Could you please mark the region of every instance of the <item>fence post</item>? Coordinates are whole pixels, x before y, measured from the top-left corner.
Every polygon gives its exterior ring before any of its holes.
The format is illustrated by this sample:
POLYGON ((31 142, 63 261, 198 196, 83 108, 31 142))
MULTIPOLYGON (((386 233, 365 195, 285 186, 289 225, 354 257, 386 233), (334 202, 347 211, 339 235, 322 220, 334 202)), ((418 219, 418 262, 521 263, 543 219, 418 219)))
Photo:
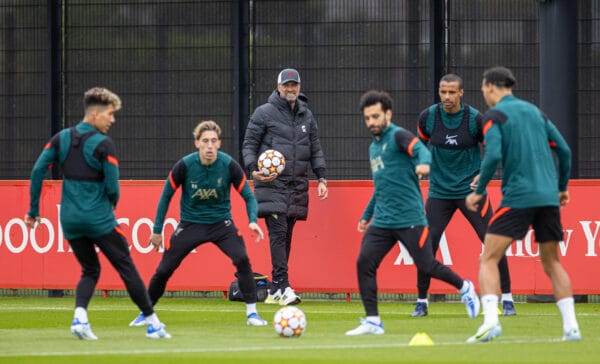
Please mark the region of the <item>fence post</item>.
POLYGON ((572 150, 572 159, 571 178, 579 178, 578 160, 577 79, 578 72, 577 65, 577 34, 578 30, 577 15, 577 1, 567 0, 540 0, 539 24, 540 54, 540 106, 560 131, 572 150))
MULTIPOLYGON (((47 7, 48 65, 47 71, 48 75, 48 120, 47 122, 49 135, 48 139, 62 129, 62 58, 61 51, 62 47, 61 43, 62 39, 62 0, 48 0, 47 7)), ((64 297, 64 291, 62 290, 48 290, 48 297, 64 297)), ((61 179, 60 173, 58 168, 51 168, 52 179, 61 179)))
POLYGON ((249 5, 247 0, 232 0, 231 19, 232 77, 232 156, 243 163, 241 152, 241 146, 243 139, 249 111, 249 50, 249 5))

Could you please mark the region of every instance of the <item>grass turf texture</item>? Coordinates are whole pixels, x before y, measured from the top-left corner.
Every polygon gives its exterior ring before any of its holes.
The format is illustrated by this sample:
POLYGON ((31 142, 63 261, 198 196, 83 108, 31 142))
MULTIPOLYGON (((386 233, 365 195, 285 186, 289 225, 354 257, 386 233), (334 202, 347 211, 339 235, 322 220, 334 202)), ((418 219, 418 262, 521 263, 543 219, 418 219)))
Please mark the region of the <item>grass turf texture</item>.
MULTIPOLYGON (((144 328, 127 326, 138 312, 129 298, 93 298, 89 308, 90 323, 99 341, 81 341, 71 336, 69 328, 73 313, 74 298, 36 298, 0 297, 0 363, 124 363, 267 363, 271 362, 342 363, 597 363, 600 357, 600 304, 577 304, 576 309, 583 337, 582 342, 561 342, 561 321, 556 304, 517 304, 518 316, 501 318, 504 334, 493 343, 464 345, 466 338, 473 335, 482 321, 481 316, 474 320, 468 319, 461 303, 430 303, 429 317, 411 318, 412 303, 383 302, 379 306, 386 332, 380 336, 346 337, 345 331, 356 327, 364 314, 361 302, 304 301, 299 307, 306 313, 308 325, 302 337, 295 339, 279 338, 271 325, 264 327, 247 327, 244 303, 214 299, 163 298, 157 306, 157 312, 173 336, 172 340, 151 340, 144 337, 144 328), (435 346, 409 346, 410 339, 418 332, 428 333, 435 346)), ((270 322, 279 306, 258 303, 259 313, 270 322)))

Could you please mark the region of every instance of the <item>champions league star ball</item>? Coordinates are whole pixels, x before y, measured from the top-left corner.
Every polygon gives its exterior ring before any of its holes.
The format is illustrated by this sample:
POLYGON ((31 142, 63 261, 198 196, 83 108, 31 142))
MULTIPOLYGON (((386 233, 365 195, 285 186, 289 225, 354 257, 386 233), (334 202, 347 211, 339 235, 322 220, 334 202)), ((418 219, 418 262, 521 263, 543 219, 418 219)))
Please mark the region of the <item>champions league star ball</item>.
POLYGON ((282 337, 299 337, 304 332, 307 323, 305 315, 301 310, 294 306, 285 306, 276 312, 273 320, 274 328, 277 334, 282 337))
POLYGON ((265 151, 259 156, 258 161, 258 166, 259 170, 263 175, 268 176, 278 176, 284 171, 286 162, 284 156, 279 152, 275 150, 270 149, 265 151))

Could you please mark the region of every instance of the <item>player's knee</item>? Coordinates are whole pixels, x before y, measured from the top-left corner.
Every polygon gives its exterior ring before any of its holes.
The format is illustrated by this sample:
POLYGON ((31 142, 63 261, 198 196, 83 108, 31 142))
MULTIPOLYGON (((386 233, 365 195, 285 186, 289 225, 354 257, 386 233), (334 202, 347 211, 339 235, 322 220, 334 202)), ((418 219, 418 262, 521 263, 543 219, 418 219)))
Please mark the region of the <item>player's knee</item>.
POLYGON ((284 233, 272 233, 274 234, 269 234, 269 239, 271 248, 272 247, 285 247, 286 245, 286 234, 284 233))
POLYGON ((83 269, 83 276, 88 277, 86 278, 92 279, 96 282, 97 282, 100 276, 101 269, 99 265, 98 267, 88 267, 83 269))
POLYGON ((426 276, 431 276, 434 269, 435 264, 434 262, 432 263, 425 264, 423 265, 418 267, 419 274, 420 273, 421 273, 426 276))
POLYGON ((238 272, 243 273, 247 273, 251 271, 251 269, 249 259, 247 255, 243 255, 243 256, 233 258, 232 260, 238 271, 238 272))
POLYGON ((374 264, 372 260, 368 257, 361 254, 357 259, 357 270, 359 273, 362 272, 367 272, 374 269, 373 268, 374 264))
POLYGON ((160 280, 168 280, 173 273, 175 269, 176 268, 161 267, 159 266, 156 271, 154 275, 154 276, 160 280))
POLYGON ((542 259, 542 266, 544 271, 547 276, 551 278, 555 275, 558 270, 562 270, 562 267, 559 261, 553 260, 546 260, 542 259))

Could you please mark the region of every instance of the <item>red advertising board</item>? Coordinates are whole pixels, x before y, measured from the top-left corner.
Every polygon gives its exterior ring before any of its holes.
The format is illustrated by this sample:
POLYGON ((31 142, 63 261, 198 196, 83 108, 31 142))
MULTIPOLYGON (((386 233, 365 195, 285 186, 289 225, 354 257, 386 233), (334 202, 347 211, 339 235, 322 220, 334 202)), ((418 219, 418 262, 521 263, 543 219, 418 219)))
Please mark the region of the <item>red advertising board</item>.
MULTIPOLYGON (((329 199, 320 202, 316 195, 316 185, 311 184, 309 217, 307 221, 297 223, 292 244, 290 263, 290 282, 300 292, 358 292, 355 264, 362 236, 355 228, 372 192, 372 183, 368 181, 330 181, 329 186, 329 199)), ((26 181, 0 181, 0 197, 3 202, 0 219, 0 288, 73 289, 79 278, 79 268, 62 233, 58 220, 60 205, 60 181, 46 181, 41 198, 40 213, 44 220, 33 232, 26 228, 22 219, 28 209, 30 184, 26 181)), ((575 294, 600 294, 600 285, 596 280, 600 273, 600 211, 597 207, 600 201, 600 181, 571 181, 569 187, 571 203, 561 210, 565 237, 559 248, 562 261, 570 275, 575 294)), ((133 258, 145 281, 149 280, 163 253, 152 251, 148 243, 157 203, 163 186, 163 181, 121 181, 121 200, 116 211, 117 217, 129 240, 133 258)), ((234 276, 234 268, 229 259, 210 243, 198 248, 186 258, 169 282, 167 290, 226 290, 234 276)), ((477 280, 478 260, 482 247, 475 234, 462 215, 457 213, 446 230, 437 257, 467 279, 477 280)), ((507 252, 511 274, 513 292, 517 294, 551 294, 551 285, 542 268, 537 247, 530 232, 523 240, 515 241, 507 252)), ((399 243, 383 261, 378 272, 379 292, 416 293, 416 270, 409 256, 399 243)), ((270 275, 270 257, 267 239, 257 243, 249 229, 243 201, 234 191, 232 198, 234 221, 244 236, 254 271, 270 275)), ((124 287, 115 271, 102 256, 102 270, 98 289, 123 289, 124 287)), ((167 240, 177 224, 179 213, 179 194, 175 194, 168 212, 164 233, 167 240)), ((454 288, 444 283, 433 280, 431 293, 454 293, 454 288)), ((498 182, 494 181, 488 190, 496 207, 501 199, 498 182)), ((424 181, 422 189, 426 195, 427 185, 424 181)), ((267 233, 262 219, 259 223, 267 233)))

